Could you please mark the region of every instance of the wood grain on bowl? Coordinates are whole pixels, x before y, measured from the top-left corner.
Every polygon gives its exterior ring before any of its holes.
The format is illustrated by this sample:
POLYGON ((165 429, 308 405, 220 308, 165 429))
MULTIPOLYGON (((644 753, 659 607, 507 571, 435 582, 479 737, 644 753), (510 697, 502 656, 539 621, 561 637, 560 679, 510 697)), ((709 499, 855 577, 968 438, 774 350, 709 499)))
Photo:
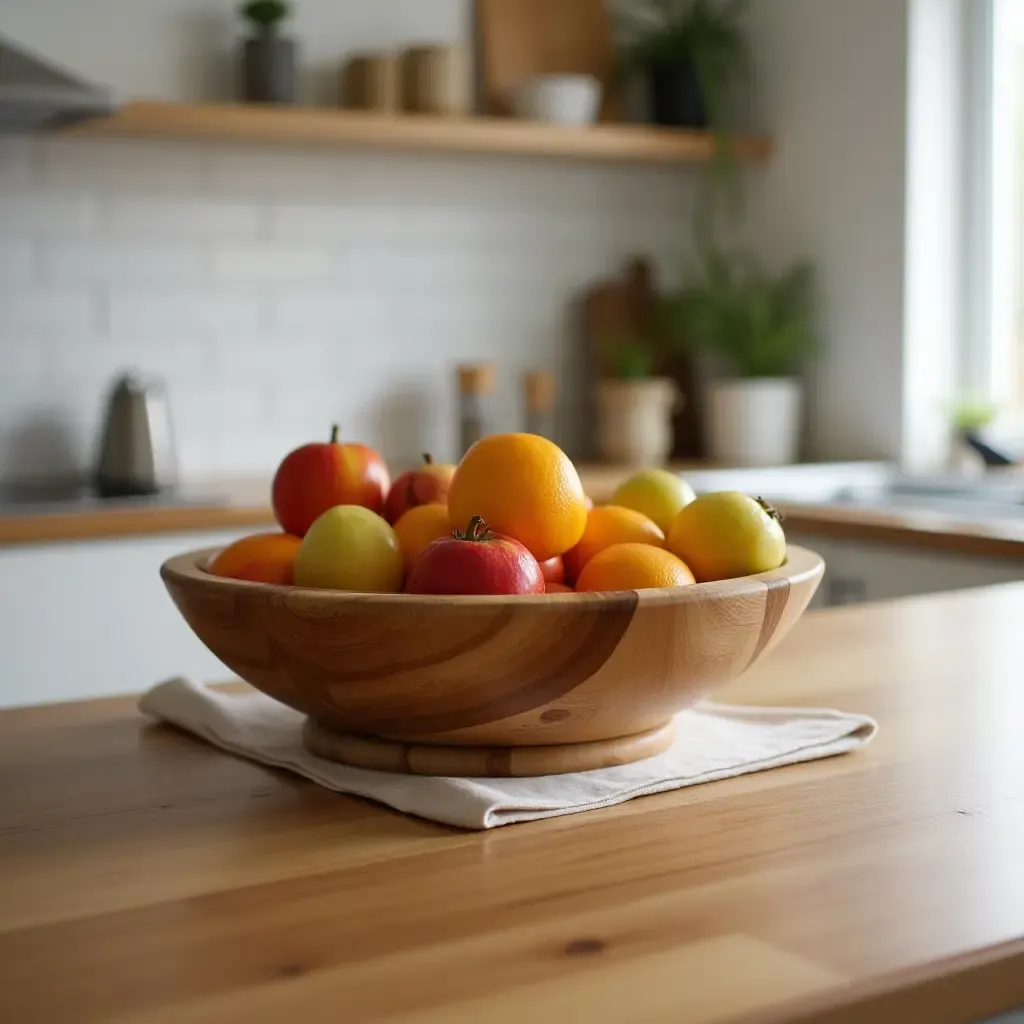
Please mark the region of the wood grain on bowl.
POLYGON ((234 672, 259 689, 312 718, 327 731, 414 746, 476 747, 478 762, 490 748, 594 743, 652 732, 720 684, 737 676, 782 638, 809 603, 823 572, 823 561, 812 552, 792 546, 786 566, 757 576, 673 589, 535 596, 467 597, 359 594, 268 585, 213 577, 202 569, 210 552, 190 552, 167 561, 160 571, 173 600, 200 640, 234 672))
MULTIPOLYGON (((473 777, 526 777, 571 773, 626 764, 662 753, 671 745, 675 731, 672 720, 654 729, 635 735, 587 742, 526 746, 465 746, 403 743, 332 731, 309 718, 304 729, 304 741, 310 751, 320 757, 364 768, 407 774, 473 777)), ((558 710, 546 713, 558 717, 558 710)))

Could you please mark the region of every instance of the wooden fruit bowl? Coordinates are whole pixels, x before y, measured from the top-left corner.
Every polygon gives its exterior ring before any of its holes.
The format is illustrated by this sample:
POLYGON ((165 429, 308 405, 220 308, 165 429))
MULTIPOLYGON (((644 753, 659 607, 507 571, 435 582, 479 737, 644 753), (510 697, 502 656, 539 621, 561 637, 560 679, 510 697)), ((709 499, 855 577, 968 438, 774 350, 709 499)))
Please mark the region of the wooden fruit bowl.
POLYGON ((824 561, 811 551, 790 545, 787 563, 776 571, 733 580, 670 589, 516 597, 468 597, 356 594, 253 583, 211 576, 204 567, 215 550, 193 551, 166 561, 160 573, 178 609, 202 642, 236 674, 263 692, 308 716, 305 743, 317 755, 364 767, 426 775, 523 776, 571 772, 631 762, 658 753, 671 743, 673 715, 744 671, 787 633, 809 602, 823 574, 824 561))

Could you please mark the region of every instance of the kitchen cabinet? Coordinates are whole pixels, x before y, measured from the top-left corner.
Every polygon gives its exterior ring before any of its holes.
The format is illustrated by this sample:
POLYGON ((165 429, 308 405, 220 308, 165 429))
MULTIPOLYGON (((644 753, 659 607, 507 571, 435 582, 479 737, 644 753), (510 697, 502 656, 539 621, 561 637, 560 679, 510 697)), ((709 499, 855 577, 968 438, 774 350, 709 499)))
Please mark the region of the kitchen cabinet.
POLYGON ((891 545, 842 540, 817 535, 789 533, 790 541, 818 552, 826 561, 825 576, 810 607, 824 607, 859 603, 1024 580, 1024 562, 1017 560, 1000 560, 961 555, 951 552, 925 551, 891 545))
POLYGON ((200 680, 229 678, 233 674, 200 643, 176 611, 158 575, 162 561, 185 550, 222 545, 238 537, 238 531, 176 534, 120 540, 0 548, 0 645, 3 651, 3 672, 0 678, 0 708, 139 691, 164 678, 181 673, 200 680))

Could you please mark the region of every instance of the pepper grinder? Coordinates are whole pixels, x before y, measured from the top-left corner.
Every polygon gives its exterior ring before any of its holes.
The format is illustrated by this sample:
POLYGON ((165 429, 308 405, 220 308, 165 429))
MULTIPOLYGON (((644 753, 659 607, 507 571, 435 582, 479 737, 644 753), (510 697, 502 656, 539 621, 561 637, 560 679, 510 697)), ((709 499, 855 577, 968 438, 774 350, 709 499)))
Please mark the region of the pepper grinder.
POLYGON ((467 364, 458 366, 460 448, 459 453, 460 458, 474 444, 490 431, 491 423, 489 396, 492 394, 494 385, 494 367, 490 364, 467 364))
POLYGON ((523 379, 523 394, 525 409, 525 432, 539 435, 550 439, 553 429, 553 416, 556 392, 556 383, 554 374, 550 371, 542 370, 532 370, 525 373, 523 379))

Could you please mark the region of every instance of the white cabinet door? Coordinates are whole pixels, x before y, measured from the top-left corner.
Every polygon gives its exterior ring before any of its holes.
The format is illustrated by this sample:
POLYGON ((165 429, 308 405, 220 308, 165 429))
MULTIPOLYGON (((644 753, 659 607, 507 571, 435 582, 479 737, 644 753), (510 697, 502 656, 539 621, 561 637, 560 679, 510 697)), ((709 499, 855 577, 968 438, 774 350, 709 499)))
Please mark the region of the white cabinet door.
POLYGON ((237 532, 175 535, 122 540, 40 545, 0 549, 0 644, 3 670, 0 676, 0 708, 140 691, 176 673, 211 680, 231 678, 232 673, 201 644, 178 613, 159 578, 159 566, 169 557, 190 549, 223 545, 238 537, 237 532))
POLYGON ((819 552, 826 560, 825 576, 813 606, 849 604, 1024 580, 1024 561, 988 559, 881 544, 874 544, 795 535, 789 540, 819 552))

